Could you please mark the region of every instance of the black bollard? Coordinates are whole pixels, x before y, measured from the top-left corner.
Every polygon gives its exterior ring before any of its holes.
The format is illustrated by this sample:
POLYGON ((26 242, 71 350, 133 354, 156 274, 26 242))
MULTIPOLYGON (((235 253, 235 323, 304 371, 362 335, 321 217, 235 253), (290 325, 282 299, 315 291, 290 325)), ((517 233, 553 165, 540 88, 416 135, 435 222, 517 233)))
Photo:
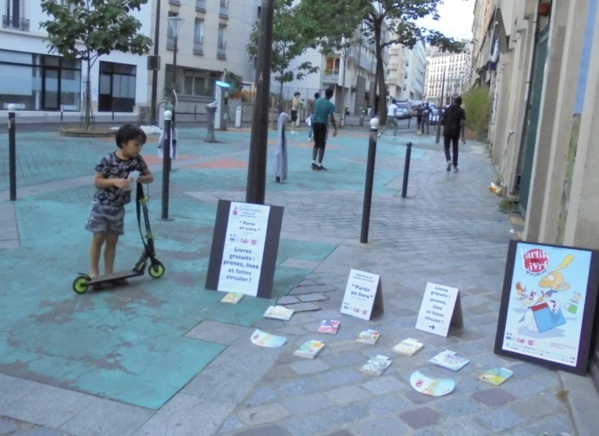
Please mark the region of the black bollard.
POLYGON ((9 184, 10 200, 15 202, 16 198, 16 129, 15 104, 8 104, 8 137, 9 142, 8 146, 9 158, 9 184))
POLYGON ((169 210, 169 190, 171 159, 171 148, 172 126, 172 111, 165 111, 164 116, 164 137, 162 146, 163 152, 163 163, 162 186, 162 199, 161 220, 166 221, 172 221, 168 214, 169 210))
POLYGON ((366 175, 364 199, 363 209, 362 224, 360 242, 363 243, 368 243, 368 238, 370 215, 372 195, 374 175, 375 159, 376 154, 377 136, 379 122, 378 118, 373 118, 370 122, 371 127, 370 132, 366 175))
POLYGON ((405 160, 403 179, 402 190, 402 197, 406 199, 407 193, 408 179, 409 175, 409 171, 411 155, 411 151, 412 143, 408 141, 407 146, 405 160))

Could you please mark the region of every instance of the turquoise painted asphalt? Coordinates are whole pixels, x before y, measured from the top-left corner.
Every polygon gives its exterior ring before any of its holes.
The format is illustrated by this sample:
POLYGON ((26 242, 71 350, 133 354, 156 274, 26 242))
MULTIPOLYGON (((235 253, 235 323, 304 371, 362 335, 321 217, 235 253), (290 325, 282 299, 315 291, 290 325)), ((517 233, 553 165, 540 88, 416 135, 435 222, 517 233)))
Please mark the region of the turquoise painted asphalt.
MULTIPOLYGON (((93 168, 103 155, 115 149, 113 139, 67 138, 53 132, 28 133, 22 127, 17 138, 17 202, 9 202, 6 148, 3 143, 0 185, 0 208, 16 216, 19 237, 14 247, 2 250, 0 267, 3 272, 0 293, 0 373, 157 410, 227 347, 222 344, 186 337, 186 333, 205 320, 216 321, 247 327, 259 320, 266 307, 298 285, 311 271, 309 265, 321 262, 335 249, 335 244, 315 239, 310 241, 281 238, 271 299, 246 298, 241 305, 220 304, 221 293, 205 290, 205 281, 218 198, 244 201, 250 136, 248 131, 216 132, 217 144, 205 144, 206 130, 201 128, 181 128, 177 161, 173 165, 169 211, 174 221, 160 221, 162 165, 156 154, 156 137, 151 137, 143 152, 155 175, 155 182, 149 188, 151 225, 156 241, 157 258, 166 265, 166 275, 157 281, 147 276, 131 279, 129 286, 78 295, 71 291, 71 284, 78 272, 87 272, 90 235, 83 229, 93 191, 93 168)), ((312 147, 303 132, 289 137, 289 175, 287 183, 275 184, 272 169, 276 132, 270 132, 268 153, 267 202, 270 193, 312 192, 314 203, 319 202, 319 192, 363 192, 368 148, 368 129, 342 129, 338 138, 330 138, 324 162, 330 171, 317 173, 310 169, 312 147)), ((379 141, 374 192, 380 196, 396 196, 404 163, 406 135, 395 140, 386 136, 379 141)), ((132 203, 126 219, 126 234, 122 237, 117 250, 116 270, 127 270, 133 267, 142 250, 132 203)), ((410 140, 425 147, 412 149, 412 159, 430 159, 432 155, 426 149, 432 138, 410 136, 410 140)))

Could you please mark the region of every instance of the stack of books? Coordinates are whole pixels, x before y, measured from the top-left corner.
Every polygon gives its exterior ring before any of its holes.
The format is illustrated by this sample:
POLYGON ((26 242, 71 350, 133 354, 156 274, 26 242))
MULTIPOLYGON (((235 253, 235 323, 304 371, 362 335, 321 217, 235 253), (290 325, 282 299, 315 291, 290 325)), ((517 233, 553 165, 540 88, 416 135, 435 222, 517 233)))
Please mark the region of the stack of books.
POLYGON ((300 346, 294 353, 296 355, 302 357, 313 359, 324 349, 325 343, 321 341, 315 340, 309 340, 300 346))
POLYGON ((409 356, 413 356, 415 354, 423 347, 423 343, 420 342, 415 339, 411 338, 407 338, 402 341, 393 347, 392 350, 397 353, 409 356))

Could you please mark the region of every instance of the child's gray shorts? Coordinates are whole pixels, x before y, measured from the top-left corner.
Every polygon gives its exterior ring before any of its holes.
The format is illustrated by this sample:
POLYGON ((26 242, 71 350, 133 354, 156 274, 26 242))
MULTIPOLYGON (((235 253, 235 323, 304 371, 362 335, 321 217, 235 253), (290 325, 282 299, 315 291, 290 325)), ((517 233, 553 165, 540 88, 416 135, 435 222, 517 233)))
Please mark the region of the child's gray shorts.
POLYGON ((124 224, 125 208, 122 206, 117 207, 104 204, 98 201, 94 201, 92 204, 89 217, 85 227, 85 229, 95 234, 98 233, 112 233, 118 235, 124 235, 124 224))

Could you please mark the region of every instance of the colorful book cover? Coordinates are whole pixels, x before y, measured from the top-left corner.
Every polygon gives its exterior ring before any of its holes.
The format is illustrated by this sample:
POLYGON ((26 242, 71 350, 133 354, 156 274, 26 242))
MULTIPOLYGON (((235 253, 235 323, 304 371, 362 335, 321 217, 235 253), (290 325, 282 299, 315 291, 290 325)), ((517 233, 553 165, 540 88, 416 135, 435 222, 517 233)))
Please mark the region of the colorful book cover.
POLYGON ((415 339, 411 338, 406 338, 392 348, 392 351, 409 356, 413 356, 415 354, 423 347, 423 343, 420 342, 415 339))
POLYGON ((295 311, 284 306, 276 305, 278 306, 269 306, 263 316, 267 318, 277 319, 284 320, 290 320, 294 312, 295 311))
POLYGON ((368 330, 361 331, 356 340, 358 342, 374 345, 376 343, 380 336, 380 332, 376 331, 378 330, 366 329, 368 330))
POLYGON ((452 379, 439 379, 427 377, 418 371, 415 371, 410 378, 410 383, 415 390, 421 393, 432 396, 442 396, 452 392, 455 387, 455 381, 452 379))
POLYGON ((427 362, 447 368, 454 371, 457 371, 470 362, 467 358, 453 351, 449 350, 445 350, 432 358, 427 362))
POLYGON ((386 356, 381 355, 377 355, 369 359, 360 369, 362 372, 373 375, 379 376, 391 365, 392 361, 386 356))
POLYGON ((237 304, 244 296, 244 294, 242 293, 228 292, 221 300, 221 302, 226 303, 233 304, 237 304))
POLYGON ((512 371, 505 368, 495 367, 488 370, 484 373, 480 375, 479 379, 496 385, 500 385, 508 379, 513 375, 512 371))
POLYGON ((287 342, 286 338, 282 336, 273 335, 263 331, 256 329, 253 333, 251 337, 252 343, 258 346, 265 347, 280 347, 287 342))
POLYGON ((323 320, 320 325, 317 332, 331 334, 336 334, 338 330, 340 323, 340 321, 336 320, 323 320))
POLYGON ((294 353, 295 355, 308 358, 313 359, 320 353, 325 346, 324 342, 317 340, 309 340, 300 346, 294 353))

